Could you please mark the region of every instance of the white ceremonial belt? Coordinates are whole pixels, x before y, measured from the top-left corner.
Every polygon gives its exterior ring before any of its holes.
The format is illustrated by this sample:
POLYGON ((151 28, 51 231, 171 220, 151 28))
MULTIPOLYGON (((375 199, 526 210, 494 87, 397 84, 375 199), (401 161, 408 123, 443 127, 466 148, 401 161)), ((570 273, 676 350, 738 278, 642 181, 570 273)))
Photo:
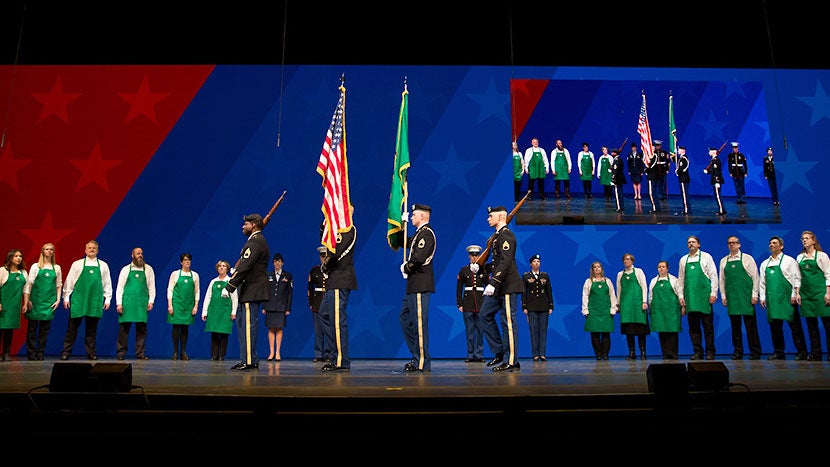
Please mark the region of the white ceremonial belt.
POLYGON ((321 292, 325 290, 322 288, 314 288, 315 293, 316 292, 321 292))
POLYGON ((470 291, 474 290, 479 291, 484 291, 484 287, 465 287, 464 290, 466 291, 470 291))

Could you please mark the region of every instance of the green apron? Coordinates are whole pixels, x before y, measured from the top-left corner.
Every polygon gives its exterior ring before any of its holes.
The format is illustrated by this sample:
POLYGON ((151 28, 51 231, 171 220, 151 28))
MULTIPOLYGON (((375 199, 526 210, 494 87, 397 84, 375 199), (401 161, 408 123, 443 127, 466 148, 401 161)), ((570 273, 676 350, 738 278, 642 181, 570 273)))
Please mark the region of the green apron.
POLYGON ((709 302, 711 283, 709 279, 704 273, 701 264, 701 254, 697 253, 698 261, 694 262, 687 260, 685 267, 684 297, 686 305, 687 312, 699 312, 705 314, 712 314, 712 307, 709 302))
POLYGON ((794 312, 790 299, 792 295, 792 286, 782 273, 779 260, 778 266, 771 266, 769 261, 764 272, 766 285, 766 305, 768 322, 774 319, 786 320, 789 323, 793 322, 794 312))
POLYGON ((0 311, 0 329, 19 329, 21 322, 22 293, 25 280, 22 271, 13 272, 9 271, 9 275, 7 280, 0 289, 0 303, 2 303, 2 311, 0 311))
POLYGON ((122 298, 122 314, 119 314, 118 323, 136 322, 147 323, 148 319, 149 291, 146 280, 145 269, 140 270, 130 270, 125 283, 122 298))
POLYGON ((192 313, 195 303, 195 291, 192 276, 181 275, 183 271, 179 270, 179 277, 173 289, 172 298, 173 315, 167 314, 167 324, 192 325, 194 320, 192 313))
POLYGON ((727 261, 724 266, 724 277, 725 287, 724 294, 727 300, 727 310, 729 315, 753 315, 756 309, 752 303, 752 291, 753 285, 751 276, 746 271, 743 265, 742 259, 743 253, 741 253, 741 260, 735 261, 727 261))
POLYGON ((513 161, 513 178, 515 182, 521 180, 523 173, 523 163, 522 161, 523 157, 521 153, 515 153, 515 151, 512 155, 513 161))
POLYGON ((613 332, 614 324, 613 317, 610 313, 611 309, 611 303, 608 283, 604 281, 599 282, 593 281, 591 287, 588 300, 588 308, 589 314, 586 318, 584 330, 588 332, 613 332))
POLYGON ((830 316, 830 307, 825 305, 824 298, 826 291, 826 282, 824 274, 815 258, 802 258, 799 264, 802 277, 801 280, 801 287, 799 291, 801 298, 801 305, 800 307, 801 315, 805 317, 825 317, 830 316))
POLYGON ((647 324, 647 314, 642 308, 643 303, 642 294, 642 288, 637 279, 635 272, 623 273, 621 277, 620 294, 620 307, 621 323, 638 323, 647 324))
POLYGON ((588 181, 592 180, 593 176, 593 163, 592 159, 588 153, 583 153, 580 159, 580 164, 581 172, 580 179, 583 181, 588 181))
POLYGON ((527 167, 529 178, 533 179, 544 178, 546 175, 545 170, 545 166, 543 158, 541 151, 533 151, 532 155, 527 167))
POLYGON ((231 320, 232 310, 232 301, 231 297, 222 297, 222 290, 227 286, 227 280, 216 280, 212 288, 211 299, 207 309, 207 315, 205 323, 205 332, 213 332, 227 334, 231 334, 233 321, 231 320))
POLYGON ((663 279, 659 278, 656 281, 652 291, 651 314, 651 324, 650 330, 658 332, 681 332, 681 309, 679 298, 675 292, 668 278, 663 279))
POLYGON ((36 277, 33 282, 29 298, 32 304, 32 309, 26 312, 27 319, 32 320, 42 320, 46 321, 54 319, 55 311, 52 307, 57 298, 57 287, 56 285, 57 275, 54 269, 40 268, 36 277))
POLYGON ((569 180, 568 165, 564 151, 553 150, 554 162, 555 180, 569 180))
POLYGON ((609 159, 602 157, 604 158, 600 158, 599 166, 600 174, 599 180, 602 185, 611 185, 612 181, 612 175, 610 172, 611 163, 609 159))
POLYGON ((96 265, 92 266, 84 265, 80 276, 77 280, 71 296, 70 309, 70 314, 71 318, 79 318, 87 316, 100 318, 103 316, 104 294, 101 271, 98 260, 96 258, 96 265))

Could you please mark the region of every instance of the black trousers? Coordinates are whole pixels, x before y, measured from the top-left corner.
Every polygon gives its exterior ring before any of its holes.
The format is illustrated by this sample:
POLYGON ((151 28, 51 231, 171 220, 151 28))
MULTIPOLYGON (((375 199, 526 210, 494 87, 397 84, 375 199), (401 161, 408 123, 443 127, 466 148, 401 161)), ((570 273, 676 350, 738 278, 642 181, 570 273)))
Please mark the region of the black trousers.
POLYGON ((663 358, 668 359, 678 359, 679 347, 678 332, 658 332, 659 341, 663 358))
MULTIPOLYGON (((807 349, 803 329, 801 325, 801 319, 797 304, 793 304, 793 318, 792 322, 788 322, 792 337, 793 342, 797 353, 806 353, 807 349)), ((785 353, 785 340, 783 332, 784 320, 778 319, 771 319, 770 324, 771 338, 773 346, 773 353, 782 357, 785 353)))
POLYGON ((27 353, 29 357, 42 357, 44 352, 52 320, 28 320, 27 325, 27 353))
POLYGON ((762 355, 762 350, 758 332, 756 315, 729 315, 731 326, 731 334, 734 354, 743 355, 742 320, 746 330, 748 347, 751 355, 758 356, 762 355))
POLYGON ((828 339, 828 354, 830 354, 830 335, 828 332, 830 329, 830 317, 805 317, 807 328, 807 332, 810 343, 810 354, 816 357, 821 357, 822 353, 821 342, 821 336, 818 321, 820 319, 825 331, 825 334, 828 339))
POLYGON ((217 359, 221 358, 223 361, 226 354, 228 341, 229 339, 229 334, 216 332, 211 332, 211 357, 217 359))
POLYGON ((533 191, 534 182, 538 189, 537 192, 541 199, 546 199, 544 184, 545 178, 538 178, 536 179, 530 178, 528 184, 528 191, 533 191))
POLYGON ((180 357, 186 354, 186 349, 189 333, 189 325, 185 324, 172 324, 172 333, 173 353, 179 355, 180 357))
POLYGON ((712 312, 708 314, 701 312, 687 312, 689 328, 689 332, 693 348, 694 354, 698 356, 704 355, 703 339, 705 341, 705 354, 713 356, 716 354, 714 331, 714 316, 712 312))
POLYGON ((591 332, 591 341, 594 352, 597 357, 607 357, 609 353, 611 344, 610 337, 610 332, 591 332))
MULTIPOLYGON (((119 323, 119 331, 117 341, 116 352, 117 356, 125 356, 128 348, 129 335, 130 333, 132 322, 119 323)), ((135 322, 135 355, 138 357, 145 356, 145 346, 147 331, 147 323, 143 322, 135 322)))
POLYGON ((75 318, 70 317, 68 323, 62 355, 71 356, 78 331, 82 323, 85 325, 85 332, 84 345, 87 356, 97 356, 97 349, 96 349, 98 325, 100 318, 87 316, 75 318))

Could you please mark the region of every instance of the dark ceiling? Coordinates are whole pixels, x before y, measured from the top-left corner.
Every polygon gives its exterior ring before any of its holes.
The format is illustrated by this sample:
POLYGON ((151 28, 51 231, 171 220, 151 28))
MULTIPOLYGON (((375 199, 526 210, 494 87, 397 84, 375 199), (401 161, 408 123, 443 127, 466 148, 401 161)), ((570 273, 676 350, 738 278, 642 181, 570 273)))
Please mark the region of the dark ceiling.
POLYGON ((772 0, 669 2, 647 5, 643 2, 553 1, 548 2, 497 0, 487 2, 451 1, 387 2, 237 1, 204 2, 204 6, 182 1, 85 1, 7 0, 0 3, 0 64, 388 64, 554 66, 784 68, 828 68, 824 19, 812 9, 801 8, 798 1, 772 0))

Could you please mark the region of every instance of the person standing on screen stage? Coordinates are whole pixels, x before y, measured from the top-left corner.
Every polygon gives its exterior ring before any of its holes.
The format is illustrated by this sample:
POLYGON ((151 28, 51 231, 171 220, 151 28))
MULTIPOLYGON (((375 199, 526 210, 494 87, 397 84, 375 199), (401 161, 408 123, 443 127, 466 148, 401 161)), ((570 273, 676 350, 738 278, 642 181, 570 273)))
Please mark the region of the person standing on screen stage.
POLYGON ((658 168, 657 173, 658 186, 657 191, 660 195, 660 201, 666 201, 668 193, 667 180, 667 176, 670 170, 671 162, 671 157, 670 153, 662 148, 662 140, 654 140, 654 145, 653 158, 656 162, 658 168))
POLYGON ((766 309, 774 352, 767 359, 772 360, 785 360, 785 340, 783 332, 783 323, 787 322, 791 332, 793 343, 796 349, 795 360, 807 360, 807 349, 800 316, 798 303, 801 299, 800 292, 802 278, 799 266, 795 259, 787 254, 783 253, 784 243, 783 239, 777 236, 772 236, 769 241, 770 256, 762 262, 759 268, 759 298, 762 308, 766 309))
POLYGON ((678 178, 680 188, 681 200, 683 204, 683 214, 691 214, 689 187, 691 179, 689 172, 689 160, 686 154, 686 150, 685 146, 677 146, 677 153, 675 172, 678 178))
POLYGON ((713 187, 717 210, 714 215, 725 216, 727 212, 724 206, 721 195, 724 181, 722 162, 719 157, 717 148, 709 147, 709 153, 710 159, 709 163, 703 172, 710 175, 710 182, 713 187))
POLYGON ((595 169, 595 161, 594 154, 589 149, 589 144, 585 141, 582 145, 582 149, 577 156, 579 175, 582 182, 583 190, 585 198, 589 199, 593 198, 592 193, 592 181, 595 169))
POLYGON ((530 259, 531 270, 523 274, 522 279, 524 286, 524 290, 522 294, 522 309, 527 319, 530 335, 533 362, 546 361, 546 343, 548 327, 548 319, 554 308, 554 302, 550 278, 548 273, 540 270, 541 264, 540 254, 535 254, 530 259))
POLYGON ((480 310, 484 297, 483 293, 488 281, 486 272, 476 264, 476 258, 481 254, 481 247, 477 245, 470 245, 466 249, 470 261, 460 269, 457 276, 456 289, 456 304, 458 309, 462 314, 465 326, 466 344, 466 363, 483 362, 483 335, 479 321, 480 317, 480 310))
POLYGON ((636 143, 631 143, 631 152, 628 154, 627 159, 628 175, 633 186, 634 200, 642 200, 641 190, 642 186, 642 177, 645 172, 645 164, 643 160, 643 155, 636 143))
POLYGON ((258 369, 257 341, 259 314, 264 303, 268 301, 269 295, 268 268, 270 253, 267 241, 262 233, 263 219, 260 214, 254 213, 243 217, 242 234, 248 237, 240 253, 240 257, 234 273, 221 293, 222 298, 229 298, 233 292, 238 291, 238 309, 236 315, 236 321, 241 361, 231 367, 232 370, 245 371, 258 369))
POLYGON ((646 339, 650 332, 648 316, 648 285, 644 271, 640 268, 634 266, 635 256, 630 253, 625 253, 622 258, 624 269, 618 272, 616 282, 617 301, 620 317, 620 331, 626 338, 628 353, 626 360, 635 360, 635 337, 639 348, 641 360, 647 360, 646 345, 646 339))
POLYGON ((314 265, 309 272, 307 282, 307 299, 312 318, 314 333, 313 358, 312 362, 328 362, 328 358, 324 353, 324 336, 323 323, 319 312, 322 301, 325 294, 326 282, 326 277, 322 271, 322 265, 326 262, 327 250, 325 246, 321 246, 316 249, 320 259, 320 264, 314 265))
POLYGON ((401 264, 400 271, 407 284, 399 319, 404 339, 412 358, 404 367, 404 372, 431 372, 431 358, 429 352, 429 307, 431 294, 435 293, 433 266, 437 243, 436 236, 430 224, 431 207, 421 204, 411 205, 412 213, 410 220, 408 214, 404 212, 403 221, 412 223, 416 230, 412 236, 403 241, 403 231, 399 232, 400 240, 397 244, 402 244, 408 251, 407 260, 401 264))
POLYGON ((545 178, 550 171, 546 151, 540 147, 538 138, 532 138, 531 142, 531 146, 527 148, 524 154, 524 167, 529 176, 528 191, 533 191, 534 183, 537 188, 537 192, 541 200, 546 200, 544 184, 545 178))
MULTIPOLYGON (((325 289, 319 312, 324 334, 324 342, 323 355, 330 359, 320 369, 324 372, 333 372, 350 371, 349 341, 347 311, 348 300, 352 290, 357 290, 358 284, 354 264, 354 251, 357 239, 356 225, 352 224, 348 230, 337 233, 334 247, 334 251, 329 250, 321 266, 325 281, 325 289)), ((350 215, 354 214, 354 206, 349 205, 350 215)))
POLYGON ((776 173, 774 161, 773 147, 768 147, 766 150, 766 154, 763 160, 763 169, 764 177, 767 181, 774 206, 780 206, 776 177, 776 173))
POLYGON ((564 147, 561 139, 557 139, 555 147, 551 150, 551 164, 550 162, 551 171, 554 177, 555 185, 555 195, 558 200, 560 196, 560 181, 564 189, 565 197, 569 200, 571 199, 570 188, 570 174, 572 170, 572 162, 570 153, 568 149, 564 147))
POLYGON ((27 319, 27 356, 29 360, 43 360, 44 353, 48 336, 54 316, 62 295, 63 281, 62 269, 56 260, 55 246, 51 243, 45 243, 41 248, 39 259, 29 270, 26 284, 23 291, 23 297, 26 307, 24 315, 27 319))
POLYGON ((0 355, 0 361, 11 361, 11 353, 14 331, 21 327, 21 316, 25 308, 25 304, 23 296, 23 291, 28 278, 22 251, 18 249, 13 249, 8 252, 4 263, 0 268, 0 347, 3 351, 0 355))
POLYGON ((613 185, 615 202, 616 207, 615 211, 621 213, 625 211, 624 200, 624 192, 623 188, 626 183, 624 164, 616 149, 615 148, 612 152, 613 159, 611 167, 612 176, 611 180, 613 185))
POLYGON ((116 349, 116 358, 123 361, 126 357, 131 326, 135 322, 135 355, 138 360, 148 360, 145 347, 146 343, 148 316, 153 307, 156 294, 155 277, 153 268, 145 260, 142 247, 135 247, 131 252, 131 262, 123 267, 120 272, 116 288, 116 309, 118 314, 119 328, 116 349))
POLYGON ((651 318, 651 331, 657 331, 663 360, 677 360, 679 351, 678 337, 682 326, 681 318, 685 313, 685 309, 680 305, 679 281, 677 277, 669 273, 668 261, 662 260, 657 263, 658 275, 650 280, 648 300, 651 318))
POLYGON ((485 296, 480 315, 483 332, 490 348, 496 356, 486 364, 496 372, 510 372, 521 369, 518 353, 518 335, 517 314, 518 297, 523 291, 524 287, 516 265, 515 257, 517 245, 515 234, 507 227, 507 210, 503 205, 488 209, 488 224, 496 230, 488 242, 491 246, 490 262, 485 264, 485 269, 490 275, 490 281, 484 292, 485 296), (498 312, 502 329, 500 334, 495 318, 498 312))
MULTIPOLYGON (((800 307, 801 314, 805 318, 810 347, 810 351, 807 357, 808 360, 818 361, 822 360, 822 341, 819 326, 819 318, 823 326, 826 337, 830 337, 830 287, 830 258, 821 248, 814 233, 810 231, 802 231, 801 238, 803 249, 796 258, 801 274, 801 285, 798 303, 800 307)), ((828 359, 830 359, 830 341, 828 341, 828 359)))
POLYGON ((740 250, 741 244, 737 236, 730 236, 727 240, 729 253, 720 260, 719 267, 719 283, 723 305, 727 307, 727 312, 730 320, 733 349, 732 360, 742 360, 744 352, 741 320, 745 327, 750 355, 749 360, 759 360, 763 351, 758 333, 755 306, 758 302, 759 285, 758 268, 755 260, 750 255, 746 255, 740 250))
MULTIPOLYGON (((523 177, 527 172, 524 160, 524 156, 518 148, 517 141, 512 141, 512 158, 513 170, 514 192, 514 200, 518 201, 522 198, 521 191, 521 186, 523 177)), ((547 160, 545 155, 542 160, 547 160)), ((527 188, 532 189, 532 186, 527 188)), ((544 194, 543 190, 541 194, 544 194)))
POLYGON ((661 163, 661 159, 658 155, 658 150, 662 150, 662 141, 658 140, 654 140, 654 153, 648 162, 646 170, 649 188, 649 199, 651 206, 650 213, 655 213, 661 211, 661 200, 664 191, 665 175, 663 171, 666 163, 661 163))
POLYGON ((269 352, 268 361, 281 361, 281 352, 284 328, 291 311, 293 300, 293 275, 284 269, 284 260, 281 253, 275 253, 272 259, 273 269, 268 277, 269 283, 269 299, 263 306, 263 312, 268 333, 269 352))
POLYGON ((238 304, 238 295, 236 291, 228 297, 223 297, 221 292, 226 286, 229 279, 230 264, 226 260, 221 260, 216 263, 215 268, 218 274, 216 278, 212 279, 208 285, 202 307, 202 319, 205 323, 205 332, 211 333, 210 361, 224 361, 226 354, 229 336, 232 332, 238 304))
POLYGON ((735 202, 738 204, 746 204, 745 195, 745 180, 747 173, 747 161, 745 155, 739 151, 739 142, 731 142, 732 152, 728 157, 728 172, 733 181, 735 188, 737 201, 735 202))
POLYGON ((601 146, 602 153, 598 160, 597 177, 602 185, 605 201, 611 201, 613 196, 612 171, 611 169, 613 158, 610 154, 607 146, 601 146))
POLYGON ((172 360, 180 360, 187 361, 191 359, 186 352, 190 326, 194 323, 194 317, 198 311, 200 297, 200 277, 198 273, 192 270, 192 255, 186 252, 179 255, 181 268, 172 272, 169 278, 167 289, 168 311, 166 322, 172 326, 171 334, 173 349, 172 360))
POLYGON ((713 305, 717 299, 717 294, 719 285, 718 270, 711 255, 707 252, 700 250, 700 242, 697 236, 692 235, 687 238, 687 246, 689 253, 682 256, 679 262, 678 275, 680 287, 680 303, 685 309, 688 320, 690 337, 693 348, 693 354, 690 360, 702 360, 705 356, 706 360, 712 360, 716 357, 713 305))
POLYGON ((612 281, 605 276, 603 265, 598 261, 591 263, 589 278, 585 280, 582 290, 582 314, 585 318, 584 330, 590 333, 592 346, 597 360, 608 360, 610 348, 610 336, 614 329, 614 317, 617 311, 617 301, 612 281))
POLYGON ((69 311, 69 320, 64 341, 64 346, 61 355, 61 360, 66 360, 70 358, 79 327, 83 323, 85 327, 85 334, 84 345, 88 360, 97 360, 97 327, 104 310, 109 309, 113 292, 110 271, 108 264, 98 258, 99 246, 97 241, 91 240, 85 244, 85 257, 73 262, 67 275, 63 291, 64 308, 69 311))

